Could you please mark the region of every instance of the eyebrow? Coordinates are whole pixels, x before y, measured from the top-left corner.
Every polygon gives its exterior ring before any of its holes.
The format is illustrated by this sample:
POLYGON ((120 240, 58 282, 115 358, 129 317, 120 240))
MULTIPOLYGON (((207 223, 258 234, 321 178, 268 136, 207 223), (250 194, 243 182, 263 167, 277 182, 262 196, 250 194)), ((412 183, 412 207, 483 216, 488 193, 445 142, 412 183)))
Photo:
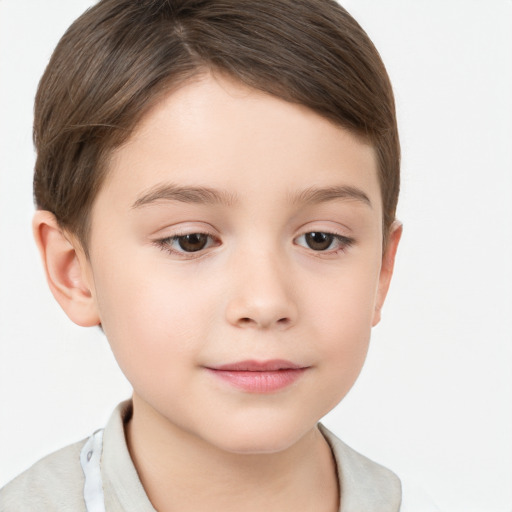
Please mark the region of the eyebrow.
POLYGON ((138 208, 149 205, 161 200, 174 201, 196 204, 218 204, 230 206, 236 201, 236 197, 232 194, 226 191, 203 187, 188 186, 184 187, 171 184, 162 184, 154 187, 144 193, 133 203, 132 208, 138 208))
MULTIPOLYGON (((207 187, 185 186, 185 187, 172 184, 159 184, 145 192, 131 205, 133 209, 140 208, 162 200, 196 204, 203 204, 231 206, 238 201, 236 195, 224 190, 215 189, 207 187)), ((366 193, 356 187, 341 185, 340 186, 322 187, 310 187, 296 194, 291 196, 291 203, 299 205, 312 204, 317 204, 337 200, 354 200, 372 207, 371 201, 366 193)))
POLYGON ((292 204, 316 204, 336 200, 354 200, 362 203, 372 208, 372 204, 367 194, 360 189, 352 186, 340 185, 341 186, 321 187, 310 187, 292 197, 292 204))

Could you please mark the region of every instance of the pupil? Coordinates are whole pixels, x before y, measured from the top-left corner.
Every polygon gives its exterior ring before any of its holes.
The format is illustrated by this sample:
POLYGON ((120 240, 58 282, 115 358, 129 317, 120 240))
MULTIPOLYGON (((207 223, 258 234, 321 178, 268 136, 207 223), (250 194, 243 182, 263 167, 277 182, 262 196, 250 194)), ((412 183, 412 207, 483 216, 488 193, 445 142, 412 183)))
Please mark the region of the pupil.
POLYGON ((315 250, 322 251, 328 249, 331 245, 333 241, 333 235, 325 233, 319 232, 312 232, 305 235, 306 241, 309 247, 315 250))
POLYGON ((206 246, 207 240, 207 235, 198 233, 186 235, 179 237, 179 244, 180 248, 187 252, 193 252, 198 251, 202 249, 206 246))

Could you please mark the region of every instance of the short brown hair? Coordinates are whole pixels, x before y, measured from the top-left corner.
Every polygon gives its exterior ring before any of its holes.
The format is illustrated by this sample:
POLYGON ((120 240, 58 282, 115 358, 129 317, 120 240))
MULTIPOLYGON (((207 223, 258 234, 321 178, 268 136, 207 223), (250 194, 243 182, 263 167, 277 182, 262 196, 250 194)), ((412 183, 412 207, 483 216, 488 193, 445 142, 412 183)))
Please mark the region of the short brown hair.
POLYGON ((34 194, 37 207, 54 213, 61 227, 75 234, 87 250, 90 209, 108 168, 109 157, 114 149, 126 141, 145 113, 169 91, 199 73, 209 70, 226 73, 247 85, 288 101, 304 105, 340 125, 361 136, 375 148, 378 160, 385 237, 394 219, 399 189, 400 151, 393 94, 388 75, 377 51, 367 35, 355 20, 335 0, 101 0, 75 21, 59 42, 39 85, 35 106, 34 139, 37 152, 34 180, 34 194))

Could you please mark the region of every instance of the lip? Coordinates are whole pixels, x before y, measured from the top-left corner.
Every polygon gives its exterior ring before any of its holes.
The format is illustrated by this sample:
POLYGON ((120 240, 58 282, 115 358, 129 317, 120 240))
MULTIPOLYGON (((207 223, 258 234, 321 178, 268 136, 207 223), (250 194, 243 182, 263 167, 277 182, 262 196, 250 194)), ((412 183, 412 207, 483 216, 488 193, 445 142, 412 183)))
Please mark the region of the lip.
POLYGON ((205 367, 211 374, 237 388, 250 393, 270 393, 278 391, 289 386, 298 380, 308 368, 286 360, 270 360, 266 361, 246 360, 214 367, 205 367))
POLYGON ((274 360, 259 361, 255 360, 246 360, 213 367, 210 369, 222 371, 239 371, 262 372, 266 372, 304 368, 300 365, 283 359, 276 359, 274 360))

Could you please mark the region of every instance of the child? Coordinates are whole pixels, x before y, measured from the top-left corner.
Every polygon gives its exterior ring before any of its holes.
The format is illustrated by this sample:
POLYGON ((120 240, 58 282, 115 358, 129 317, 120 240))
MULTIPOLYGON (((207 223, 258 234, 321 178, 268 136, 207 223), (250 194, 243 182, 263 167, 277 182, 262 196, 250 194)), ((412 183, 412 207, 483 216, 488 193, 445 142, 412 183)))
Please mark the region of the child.
POLYGON ((36 101, 34 133, 37 152, 34 186, 37 208, 33 227, 51 291, 71 320, 82 326, 101 326, 123 371, 133 387, 133 397, 115 410, 105 429, 40 461, 1 491, 0 510, 166 510, 365 511, 403 511, 400 480, 390 471, 353 451, 317 422, 349 392, 363 364, 372 328, 378 321, 391 277, 402 226, 394 220, 399 184, 399 145, 392 91, 384 66, 366 34, 336 2, 328 0, 102 0, 76 21, 61 40, 40 83, 36 101))

